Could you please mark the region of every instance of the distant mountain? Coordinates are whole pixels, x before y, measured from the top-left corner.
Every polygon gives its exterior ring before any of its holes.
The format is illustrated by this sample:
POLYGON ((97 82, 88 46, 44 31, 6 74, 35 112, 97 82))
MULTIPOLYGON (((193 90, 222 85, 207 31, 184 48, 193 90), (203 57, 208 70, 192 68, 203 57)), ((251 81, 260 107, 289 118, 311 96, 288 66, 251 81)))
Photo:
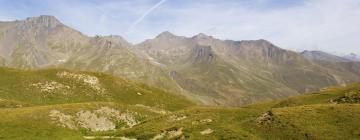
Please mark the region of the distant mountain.
POLYGON ((305 51, 301 53, 304 57, 325 68, 329 70, 329 72, 337 78, 342 77, 343 79, 340 83, 344 84, 353 80, 348 80, 353 78, 351 77, 359 77, 360 71, 360 63, 349 59, 331 54, 325 52, 319 51, 305 51))
POLYGON ((353 61, 360 62, 360 56, 354 53, 350 53, 350 54, 342 56, 343 58, 353 61))
POLYGON ((301 53, 305 58, 306 58, 310 60, 326 61, 337 62, 350 62, 353 60, 349 59, 342 57, 331 54, 325 52, 319 51, 308 51, 306 50, 301 53))
POLYGON ((350 82, 360 81, 360 67, 357 63, 344 61, 340 59, 327 56, 323 59, 335 61, 328 64, 319 63, 313 59, 307 59, 301 54, 283 49, 265 40, 252 40, 242 41, 222 40, 203 34, 199 34, 192 37, 177 36, 169 32, 163 32, 153 39, 149 39, 139 44, 132 45, 119 36, 101 36, 89 37, 63 24, 52 16, 39 16, 11 22, 0 22, 0 66, 28 69, 42 69, 51 67, 102 72, 149 84, 186 97, 191 100, 201 104, 228 106, 236 106, 266 100, 279 99, 308 92, 315 91, 327 86, 344 84, 350 82))
POLYGON ((172 34, 168 32, 164 32, 155 38, 134 46, 133 50, 136 54, 140 54, 161 65, 165 69, 170 72, 170 75, 179 86, 191 95, 206 104, 233 105, 238 105, 264 100, 281 98, 306 92, 313 91, 321 87, 328 85, 338 84, 348 80, 355 81, 359 80, 359 75, 349 79, 331 75, 329 69, 320 66, 306 59, 300 54, 282 49, 265 40, 233 41, 229 40, 223 41, 204 34, 199 34, 190 38, 178 36, 172 34))

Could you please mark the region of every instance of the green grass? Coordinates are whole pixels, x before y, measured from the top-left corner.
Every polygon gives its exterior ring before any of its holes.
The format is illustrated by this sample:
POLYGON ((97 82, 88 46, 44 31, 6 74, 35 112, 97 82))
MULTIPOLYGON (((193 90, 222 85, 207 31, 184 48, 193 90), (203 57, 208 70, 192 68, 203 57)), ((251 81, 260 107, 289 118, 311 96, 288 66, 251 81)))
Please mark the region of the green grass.
POLYGON ((101 107, 109 107, 117 109, 123 112, 131 111, 132 112, 136 112, 140 115, 145 117, 138 118, 138 120, 143 121, 151 117, 155 117, 160 115, 149 111, 145 108, 114 103, 96 102, 89 103, 82 103, 64 104, 58 105, 40 106, 17 108, 6 108, 0 109, 1 118, 0 123, 0 139, 82 139, 84 135, 95 135, 97 134, 86 130, 79 130, 74 131, 57 125, 53 122, 49 116, 51 110, 58 110, 64 113, 71 114, 73 115, 77 112, 83 110, 95 110, 101 107))
POLYGON ((320 92, 307 94, 302 96, 298 96, 292 97, 288 99, 283 100, 276 104, 274 107, 280 107, 297 106, 301 105, 318 104, 325 104, 330 103, 330 100, 339 98, 353 92, 359 92, 360 90, 360 83, 353 83, 355 84, 350 84, 344 87, 331 87, 324 89, 320 92))
POLYGON ((147 86, 141 83, 137 83, 123 79, 100 73, 80 72, 54 69, 50 70, 32 71, 26 71, 4 68, 0 68, 0 99, 13 100, 29 104, 40 105, 87 102, 99 101, 112 102, 127 104, 140 104, 167 109, 172 111, 184 108, 193 105, 193 103, 183 98, 156 88, 147 86), (85 74, 90 76, 94 76, 98 78, 100 87, 104 89, 104 93, 100 95, 96 94, 97 92, 88 85, 83 83, 83 82, 65 78, 59 78, 56 74, 64 71, 76 74, 85 74), (31 84, 49 82, 53 81, 71 87, 71 89, 61 89, 53 91, 49 93, 43 92, 31 84), (142 95, 138 95, 139 92, 142 95))
POLYGON ((301 138, 301 134, 303 138, 320 139, 360 139, 360 105, 343 104, 339 105, 320 104, 318 105, 310 105, 294 107, 274 109, 273 111, 280 123, 280 125, 274 127, 280 127, 279 130, 289 129, 293 129, 294 131, 287 133, 274 133, 279 135, 285 139, 290 137, 283 137, 289 135, 293 138, 301 138))
MULTIPOLYGON (((86 136, 105 136, 124 137, 142 139, 150 139, 162 133, 182 129, 181 135, 171 138, 202 139, 290 139, 360 139, 360 105, 357 100, 360 89, 360 82, 342 87, 330 87, 319 92, 290 98, 283 100, 258 103, 237 108, 228 108, 199 106, 183 98, 153 87, 100 73, 83 72, 54 69, 37 71, 28 71, 0 68, 0 139, 82 139, 86 136), (55 109, 67 114, 74 115, 78 112, 84 110, 94 111, 102 107, 110 107, 123 112, 136 112, 135 117, 140 123, 131 128, 121 129, 122 123, 116 123, 116 130, 101 132, 95 132, 82 128, 75 130, 62 127, 55 123, 49 115, 50 111, 55 109), (95 92, 90 86, 78 81, 60 78, 55 74, 62 71, 93 76, 97 77, 105 90, 104 94, 86 94, 95 92), (30 86, 31 83, 55 81, 72 87, 70 91, 61 90, 48 94, 30 86), (259 116, 268 111, 272 111, 271 121, 262 124, 258 124, 259 116), (344 96, 352 102, 341 102, 337 103, 331 102, 344 96), (156 113, 151 109, 162 109, 170 112, 166 114, 156 113), (200 132, 211 128, 212 133, 204 135, 200 132), (60 94, 66 91, 70 94, 60 94), (136 104, 148 106, 144 107, 136 104)), ((168 139, 167 134, 163 139, 168 139)))

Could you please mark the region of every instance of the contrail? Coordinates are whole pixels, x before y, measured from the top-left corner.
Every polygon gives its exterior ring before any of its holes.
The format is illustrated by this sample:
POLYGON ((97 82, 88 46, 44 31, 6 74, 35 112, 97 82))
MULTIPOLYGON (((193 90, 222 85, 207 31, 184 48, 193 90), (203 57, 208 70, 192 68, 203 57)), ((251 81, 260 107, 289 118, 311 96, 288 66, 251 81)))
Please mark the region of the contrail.
POLYGON ((129 32, 131 32, 137 25, 138 24, 149 14, 154 10, 160 6, 165 2, 168 0, 161 0, 153 6, 144 13, 131 25, 128 31, 129 32))

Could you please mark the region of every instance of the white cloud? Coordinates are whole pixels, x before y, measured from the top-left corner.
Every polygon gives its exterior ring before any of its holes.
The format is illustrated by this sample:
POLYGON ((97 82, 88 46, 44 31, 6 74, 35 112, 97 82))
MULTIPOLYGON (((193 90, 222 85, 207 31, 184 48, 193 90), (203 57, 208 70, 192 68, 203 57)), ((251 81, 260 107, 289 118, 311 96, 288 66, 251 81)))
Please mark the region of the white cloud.
POLYGON ((153 11, 160 6, 165 2, 168 0, 161 0, 157 3, 144 13, 132 24, 131 25, 129 29, 129 32, 133 32, 132 31, 137 25, 138 24, 143 20, 144 20, 145 17, 153 11))

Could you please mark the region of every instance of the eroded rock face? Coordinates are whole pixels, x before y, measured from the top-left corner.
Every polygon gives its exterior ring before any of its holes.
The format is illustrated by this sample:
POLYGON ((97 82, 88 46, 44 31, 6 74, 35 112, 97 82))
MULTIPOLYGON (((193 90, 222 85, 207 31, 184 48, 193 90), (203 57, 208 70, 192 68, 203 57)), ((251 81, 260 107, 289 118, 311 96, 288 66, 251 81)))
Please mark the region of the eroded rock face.
POLYGON ((181 139, 185 138, 183 136, 183 130, 182 126, 181 128, 179 128, 173 127, 175 128, 171 128, 166 130, 159 134, 154 136, 151 140, 158 140, 166 138, 167 139, 181 139))
POLYGON ((64 114, 57 110, 51 110, 49 115, 53 121, 57 123, 57 125, 71 129, 77 129, 75 124, 73 120, 73 116, 64 114))
POLYGON ((76 114, 77 121, 80 126, 80 127, 89 129, 92 131, 105 131, 114 130, 116 126, 115 124, 106 117, 102 116, 98 116, 98 115, 89 111, 81 111, 76 114))
POLYGON ((66 114, 59 111, 58 110, 54 110, 50 111, 50 116, 52 121, 56 123, 57 125, 71 129, 76 129, 83 128, 87 129, 91 131, 104 131, 115 130, 119 122, 123 122, 127 125, 125 126, 130 128, 138 124, 138 122, 134 116, 130 113, 120 113, 120 111, 109 107, 101 107, 101 108, 93 111, 87 110, 82 110, 73 115, 66 114))
POLYGON ((183 134, 183 128, 182 127, 180 128, 177 129, 177 128, 170 130, 167 131, 168 138, 170 139, 174 138, 179 137, 183 134))
POLYGON ((101 107, 101 108, 95 111, 98 114, 102 114, 107 117, 114 118, 118 121, 121 121, 126 123, 130 128, 136 125, 137 124, 138 124, 137 120, 134 118, 132 114, 126 113, 121 114, 120 111, 116 110, 112 108, 106 107, 101 107))
POLYGON ((261 116, 256 119, 257 125, 260 126, 265 124, 270 123, 274 121, 273 114, 271 111, 266 111, 268 112, 263 113, 261 116))

